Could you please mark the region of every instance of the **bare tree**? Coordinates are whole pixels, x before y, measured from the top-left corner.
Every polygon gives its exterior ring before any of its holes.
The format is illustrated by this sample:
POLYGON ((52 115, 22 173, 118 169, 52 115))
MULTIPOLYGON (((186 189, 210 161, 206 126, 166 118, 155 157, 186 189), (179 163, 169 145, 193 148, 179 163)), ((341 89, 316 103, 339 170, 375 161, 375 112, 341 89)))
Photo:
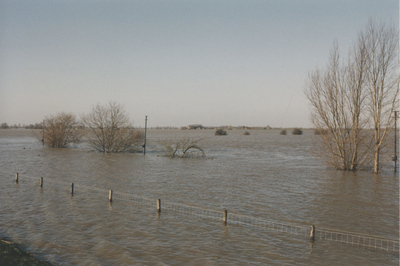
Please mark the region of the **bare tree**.
MULTIPOLYGON (((44 137, 43 140, 45 145, 49 147, 62 148, 66 147, 72 143, 78 143, 82 136, 82 131, 78 121, 75 115, 68 113, 63 112, 55 115, 46 116, 44 121, 43 132, 44 137)), ((42 139, 42 134, 38 134, 38 138, 42 139)))
POLYGON ((81 117, 83 124, 88 131, 86 139, 89 144, 93 149, 104 153, 121 152, 136 152, 140 150, 143 139, 143 134, 133 128, 123 106, 114 102, 110 102, 105 105, 98 104, 93 107, 90 113, 81 117))
POLYGON ((394 124, 394 118, 393 113, 398 106, 399 85, 398 62, 398 31, 394 26, 390 26, 384 23, 377 24, 371 19, 367 26, 359 35, 359 43, 367 48, 367 59, 368 67, 366 68, 367 84, 367 95, 368 103, 367 108, 371 117, 371 121, 370 125, 374 131, 373 141, 374 165, 374 172, 379 172, 380 156, 384 142, 388 135, 389 130, 394 124))
POLYGON ((182 158, 194 158, 205 157, 205 153, 203 149, 199 146, 199 142, 204 139, 200 138, 201 139, 188 138, 183 138, 181 139, 165 139, 161 141, 163 148, 164 155, 168 157, 175 158, 175 157, 182 158))
POLYGON ((378 172, 380 155, 394 121, 393 112, 398 107, 399 81, 397 56, 398 42, 398 33, 396 29, 383 23, 377 24, 371 19, 365 29, 359 33, 357 41, 350 52, 346 64, 340 64, 338 48, 335 43, 329 63, 325 69, 312 72, 309 77, 305 92, 312 106, 312 121, 317 130, 327 130, 327 134, 319 135, 323 144, 323 150, 328 151, 331 156, 329 160, 334 167, 345 170, 357 170, 367 165, 373 158, 374 164, 374 172, 378 172), (372 139, 369 133, 370 128, 374 129, 372 139))
POLYGON ((365 97, 363 92, 364 84, 365 51, 356 46, 350 54, 346 64, 341 63, 338 46, 335 41, 331 54, 329 62, 324 70, 318 69, 310 73, 308 83, 306 84, 305 93, 311 104, 311 120, 317 130, 327 132, 318 136, 321 140, 321 151, 323 156, 330 165, 337 169, 354 171, 363 167, 368 161, 368 155, 365 143, 366 139, 362 131, 364 123, 364 118, 361 114, 365 97))

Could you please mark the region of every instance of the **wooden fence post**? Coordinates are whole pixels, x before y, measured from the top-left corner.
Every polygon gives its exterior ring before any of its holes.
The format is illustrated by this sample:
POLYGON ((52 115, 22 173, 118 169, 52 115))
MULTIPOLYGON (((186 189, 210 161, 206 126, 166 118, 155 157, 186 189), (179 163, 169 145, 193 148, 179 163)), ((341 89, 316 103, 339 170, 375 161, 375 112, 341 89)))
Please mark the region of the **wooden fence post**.
POLYGON ((19 175, 18 177, 18 173, 16 173, 15 180, 15 181, 17 184, 19 180, 18 179, 19 175))
POLYGON ((43 185, 43 177, 41 177, 40 180, 40 186, 42 189, 43 185))
POLYGON ((112 202, 112 198, 113 192, 112 190, 109 190, 109 202, 112 202))
POLYGON ((161 212, 161 199, 158 199, 157 202, 157 211, 160 212, 161 212))
POLYGON ((71 183, 71 197, 74 193, 74 183, 71 183))
POLYGON ((314 241, 315 237, 315 226, 313 225, 311 226, 310 235, 310 241, 314 241))
POLYGON ((223 223, 226 227, 228 217, 228 213, 227 210, 224 210, 223 221, 223 223))

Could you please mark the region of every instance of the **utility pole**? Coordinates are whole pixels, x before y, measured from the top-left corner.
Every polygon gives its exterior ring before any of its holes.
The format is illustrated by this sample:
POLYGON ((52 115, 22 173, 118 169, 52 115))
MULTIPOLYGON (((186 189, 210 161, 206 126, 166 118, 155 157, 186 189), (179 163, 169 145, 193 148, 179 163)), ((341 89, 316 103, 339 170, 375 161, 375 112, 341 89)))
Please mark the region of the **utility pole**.
POLYGON ((45 120, 43 120, 42 131, 42 144, 44 147, 44 134, 45 120))
POLYGON ((142 147, 143 147, 143 153, 145 156, 146 150, 146 142, 147 126, 147 116, 145 116, 145 130, 144 139, 144 143, 142 147))
POLYGON ((397 159, 398 161, 397 154, 397 115, 398 111, 394 111, 395 119, 395 137, 394 154, 393 160, 394 162, 394 172, 397 172, 397 159))

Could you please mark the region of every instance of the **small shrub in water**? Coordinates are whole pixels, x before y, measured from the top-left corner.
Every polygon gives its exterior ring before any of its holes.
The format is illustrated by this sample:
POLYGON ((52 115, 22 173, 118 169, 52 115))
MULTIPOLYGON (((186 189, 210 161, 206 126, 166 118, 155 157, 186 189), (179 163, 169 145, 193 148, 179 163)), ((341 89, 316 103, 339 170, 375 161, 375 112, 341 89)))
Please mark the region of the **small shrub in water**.
POLYGON ((227 132, 225 130, 221 129, 217 129, 215 133, 215 135, 227 135, 227 132))
POLYGON ((282 130, 280 133, 280 135, 287 135, 287 131, 286 130, 282 130))
POLYGON ((245 130, 244 135, 250 135, 250 132, 246 131, 245 130))
POLYGON ((315 129, 314 131, 314 135, 324 135, 328 134, 328 130, 326 129, 315 129))
POLYGON ((303 131, 297 128, 295 128, 294 130, 293 128, 292 134, 295 135, 302 135, 303 133, 303 131))

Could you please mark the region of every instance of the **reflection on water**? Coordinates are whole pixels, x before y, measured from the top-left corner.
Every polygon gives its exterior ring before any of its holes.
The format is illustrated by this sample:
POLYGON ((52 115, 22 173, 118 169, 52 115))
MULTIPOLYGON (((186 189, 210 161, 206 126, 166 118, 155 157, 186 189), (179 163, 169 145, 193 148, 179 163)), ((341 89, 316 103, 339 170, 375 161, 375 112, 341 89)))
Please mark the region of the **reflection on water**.
POLYGON ((399 265, 399 253, 373 250, 329 241, 317 241, 311 245, 307 238, 230 224, 226 227, 216 221, 169 212, 158 215, 155 210, 120 202, 109 204, 108 200, 77 193, 72 198, 68 190, 56 189, 45 185, 41 190, 37 183, 29 182, 24 176, 65 181, 143 196, 218 210, 226 209, 235 213, 285 222, 294 222, 300 225, 311 225, 358 233, 397 238, 399 225, 398 176, 387 171, 377 176, 368 172, 350 173, 326 169, 321 163, 310 155, 310 150, 315 140, 311 131, 301 136, 279 135, 279 131, 251 131, 251 136, 244 136, 242 131, 228 131, 228 136, 214 136, 212 131, 150 130, 146 156, 139 154, 100 154, 77 148, 69 149, 52 149, 44 147, 33 138, 24 136, 0 137, 1 192, 0 219, 0 235, 22 243, 32 252, 52 263, 66 265, 129 265, 133 264, 154 265, 246 265, 251 263, 265 265, 399 265), (208 137, 202 142, 209 159, 171 159, 159 156, 157 140, 185 136, 208 137), (16 172, 20 173, 20 183, 16 185, 13 178, 16 172))

